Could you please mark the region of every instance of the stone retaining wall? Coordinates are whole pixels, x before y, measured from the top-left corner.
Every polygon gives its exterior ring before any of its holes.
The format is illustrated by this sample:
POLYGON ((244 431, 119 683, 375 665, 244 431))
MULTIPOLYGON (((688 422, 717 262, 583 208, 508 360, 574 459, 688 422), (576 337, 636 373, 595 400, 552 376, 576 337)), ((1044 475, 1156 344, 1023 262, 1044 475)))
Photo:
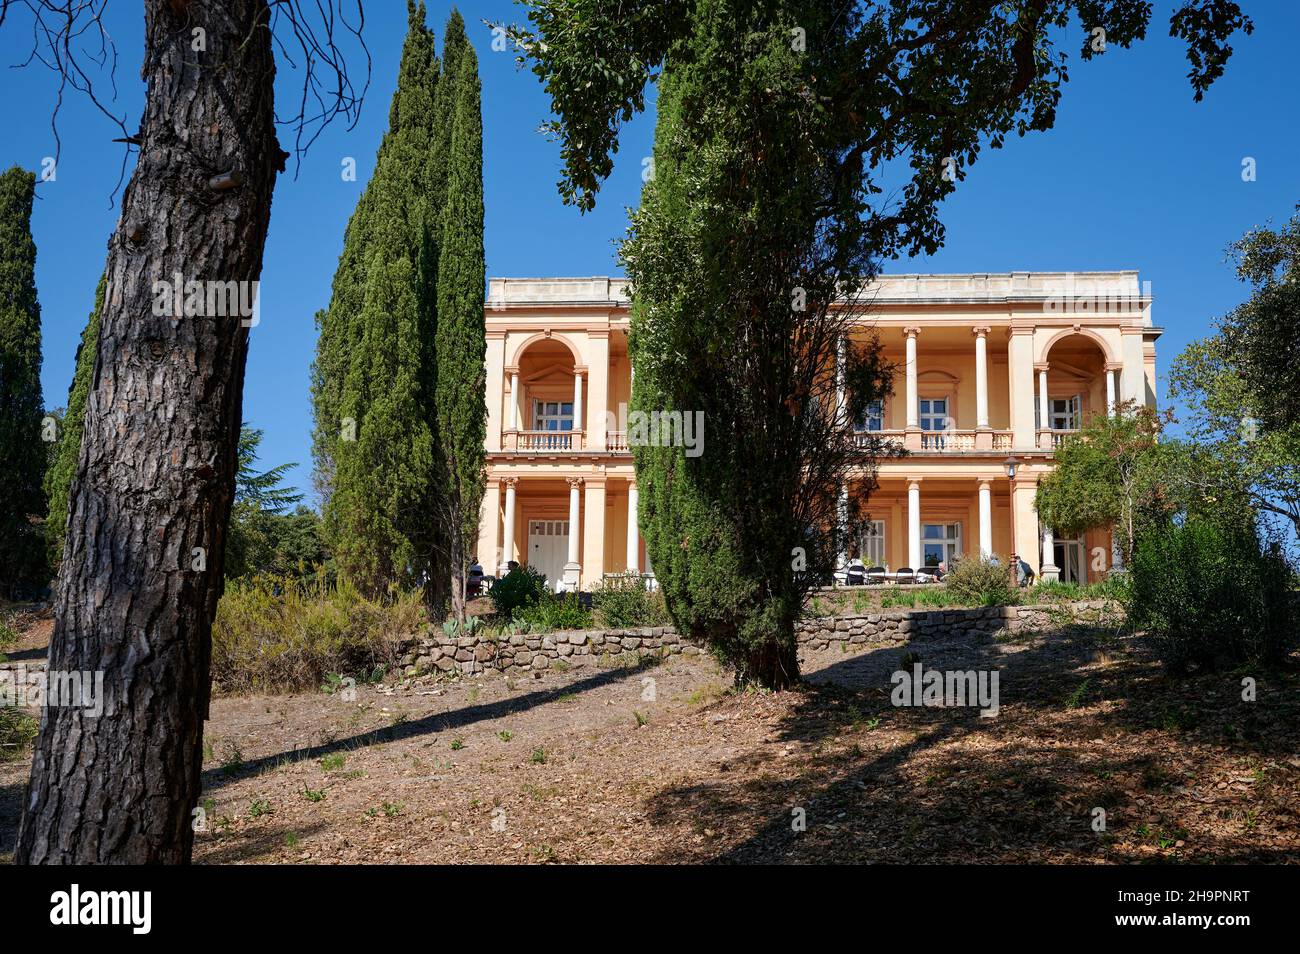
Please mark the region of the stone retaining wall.
MULTIPOLYGON (((496 637, 475 635, 449 636, 430 626, 426 635, 405 640, 399 647, 400 664, 407 676, 436 670, 471 674, 490 669, 516 671, 608 664, 641 656, 695 655, 702 649, 680 638, 671 627, 565 631, 543 634, 530 633, 496 637)), ((1102 600, 1024 606, 922 610, 899 608, 868 613, 804 619, 796 625, 798 643, 812 649, 823 649, 834 644, 861 644, 993 635, 1001 631, 1048 629, 1071 620, 1095 619, 1111 605, 1102 600)))
POLYGON ((869 613, 802 619, 795 628, 799 643, 815 649, 822 649, 837 643, 862 644, 885 641, 896 642, 901 639, 959 638, 977 636, 991 636, 1002 631, 1012 632, 1052 628, 1066 622, 1094 620, 1112 607, 1107 601, 1080 601, 1024 606, 957 608, 928 610, 906 609, 890 609, 869 613))

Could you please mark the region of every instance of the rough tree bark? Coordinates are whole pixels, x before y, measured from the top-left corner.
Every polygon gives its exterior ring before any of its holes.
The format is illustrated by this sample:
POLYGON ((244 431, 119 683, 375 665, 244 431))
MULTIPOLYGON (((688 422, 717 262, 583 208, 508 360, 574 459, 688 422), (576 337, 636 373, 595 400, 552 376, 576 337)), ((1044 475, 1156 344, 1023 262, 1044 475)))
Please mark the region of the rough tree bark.
POLYGON ((233 496, 248 332, 240 317, 155 315, 155 281, 252 282, 259 280, 274 183, 285 158, 275 136, 272 98, 274 67, 267 0, 144 0, 146 108, 139 135, 140 153, 108 251, 108 286, 69 517, 49 663, 50 671, 103 671, 108 709, 97 719, 68 706, 45 709, 15 855, 19 863, 184 863, 194 844, 190 817, 199 797, 203 722, 208 702, 211 624, 221 592, 226 530, 233 496))

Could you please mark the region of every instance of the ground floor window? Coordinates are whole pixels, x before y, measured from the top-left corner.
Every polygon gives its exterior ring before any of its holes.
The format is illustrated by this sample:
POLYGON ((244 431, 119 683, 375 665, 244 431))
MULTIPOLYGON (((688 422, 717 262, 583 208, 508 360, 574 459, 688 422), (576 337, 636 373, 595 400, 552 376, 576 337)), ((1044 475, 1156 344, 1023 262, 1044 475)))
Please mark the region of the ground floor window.
POLYGON ((952 563, 962 552, 961 537, 961 524, 925 524, 922 529, 922 546, 923 566, 932 567, 944 563, 950 567, 952 563))
POLYGON ((883 520, 868 520, 860 523, 857 536, 857 556, 866 567, 885 566, 885 525, 883 520))

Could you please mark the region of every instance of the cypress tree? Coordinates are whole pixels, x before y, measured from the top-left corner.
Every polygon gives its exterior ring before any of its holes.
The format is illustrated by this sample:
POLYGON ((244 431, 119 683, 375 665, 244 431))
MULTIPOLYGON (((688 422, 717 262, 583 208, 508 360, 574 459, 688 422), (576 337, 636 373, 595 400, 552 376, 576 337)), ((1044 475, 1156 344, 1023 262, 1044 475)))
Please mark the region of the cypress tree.
POLYGON ((464 617, 465 578, 473 553, 484 486, 484 443, 486 426, 484 293, 485 269, 483 234, 482 127, 480 86, 476 55, 467 42, 452 59, 452 24, 448 24, 447 64, 456 63, 455 101, 438 266, 437 299, 437 428, 445 471, 447 535, 450 558, 453 609, 460 620, 464 617))
POLYGON ((34 580, 43 568, 43 546, 30 518, 45 511, 41 489, 47 451, 41 435, 43 404, 40 382, 41 348, 40 312, 34 274, 36 250, 30 227, 36 175, 16 166, 0 175, 0 462, 0 588, 11 590, 15 585, 34 580))
POLYGON ((45 489, 47 500, 46 537, 50 562, 60 561, 66 532, 69 491, 76 468, 84 424, 85 408, 93 373, 98 337, 99 317, 105 295, 106 279, 102 275, 95 294, 95 301, 76 352, 74 374, 69 390, 62 429, 52 462, 45 476, 45 489))
POLYGON ((432 33, 425 25, 425 6, 408 1, 408 29, 386 134, 377 155, 375 171, 349 224, 329 308, 317 316, 320 332, 313 374, 314 446, 317 485, 323 499, 324 530, 342 573, 370 593, 379 593, 392 583, 407 585, 445 578, 446 549, 437 532, 441 490, 433 443, 435 297, 428 277, 437 258, 431 233, 436 219, 428 187, 428 171, 439 126, 435 106, 440 73, 432 33))

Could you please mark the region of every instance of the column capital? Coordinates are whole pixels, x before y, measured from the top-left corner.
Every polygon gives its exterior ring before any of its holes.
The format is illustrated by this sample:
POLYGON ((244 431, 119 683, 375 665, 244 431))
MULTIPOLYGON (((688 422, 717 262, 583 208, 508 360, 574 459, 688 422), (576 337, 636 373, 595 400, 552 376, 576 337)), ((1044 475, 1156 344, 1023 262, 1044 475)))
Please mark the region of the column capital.
POLYGON ((993 480, 992 478, 978 478, 977 482, 979 490, 989 490, 991 491, 993 480))
POLYGON ((568 477, 566 480, 570 487, 574 489, 581 487, 584 482, 584 477, 568 477))
POLYGON ((977 338, 986 338, 991 331, 991 327, 987 326, 976 326, 971 329, 973 335, 977 338))
POLYGON ((514 375, 520 374, 520 367, 517 365, 506 365, 504 368, 504 373, 514 375))
POLYGON ((504 485, 509 489, 515 488, 518 483, 519 478, 515 476, 507 476, 499 478, 500 483, 504 485))
POLYGON ((922 482, 922 477, 908 477, 907 482, 908 490, 919 489, 922 482))
POLYGON ((1109 372, 1122 371, 1123 367, 1122 363, 1118 362, 1105 362, 1104 367, 1104 371, 1109 372))
POLYGON ((915 338, 919 336, 921 329, 919 326, 907 326, 902 329, 905 337, 908 338, 915 338))
POLYGON ((1049 371, 1049 362, 1035 362, 1034 367, 1035 372, 1043 373, 1049 371))
POLYGON ((585 365, 574 365, 574 375, 580 377, 588 374, 588 367, 585 365))

